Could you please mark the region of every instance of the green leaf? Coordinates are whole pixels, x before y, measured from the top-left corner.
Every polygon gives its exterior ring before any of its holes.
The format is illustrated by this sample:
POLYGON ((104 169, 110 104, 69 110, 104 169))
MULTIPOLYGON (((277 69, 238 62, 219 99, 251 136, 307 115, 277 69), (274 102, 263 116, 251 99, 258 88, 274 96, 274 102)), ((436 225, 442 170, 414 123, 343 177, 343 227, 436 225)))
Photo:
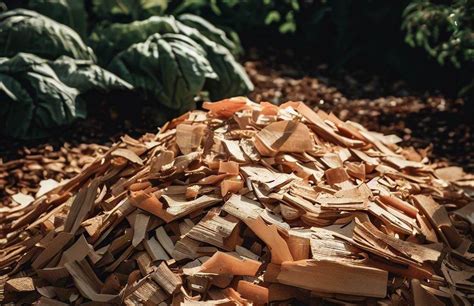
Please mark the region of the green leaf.
POLYGON ((180 1, 180 3, 174 8, 172 12, 170 12, 171 14, 176 15, 183 14, 181 13, 191 11, 195 12, 200 11, 200 9, 210 6, 208 0, 183 0, 185 1, 180 1))
POLYGON ((210 6, 213 12, 217 15, 221 15, 222 13, 222 12, 217 4, 217 1, 215 0, 210 0, 210 6))
POLYGON ((69 124, 77 118, 85 118, 85 105, 78 99, 79 91, 62 83, 52 69, 48 66, 47 61, 31 54, 20 53, 10 59, 0 58, 0 82, 3 86, 0 91, 0 100, 2 104, 0 117, 4 119, 0 125, 0 130, 3 134, 23 138, 41 137, 47 135, 47 130, 69 124), (13 93, 14 98, 10 95, 7 91, 13 93))
POLYGON ((93 0, 93 10, 100 19, 105 19, 114 20, 118 18, 125 18, 129 20, 141 20, 156 15, 160 15, 165 12, 168 4, 168 0, 93 0))
POLYGON ((78 34, 70 28, 36 12, 22 9, 16 9, 0 14, 0 56, 11 57, 20 52, 30 53, 35 54, 41 57, 53 60, 62 55, 66 55, 76 59, 85 59, 95 61, 95 56, 92 50, 86 46, 78 34))
POLYGON ((71 123, 79 118, 86 118, 86 104, 79 96, 91 90, 105 91, 116 90, 127 90, 132 89, 131 85, 109 72, 87 60, 76 60, 66 57, 62 57, 53 62, 28 53, 20 53, 11 58, 0 58, 0 99, 1 103, 0 112, 0 133, 21 138, 34 138, 47 136, 53 130, 71 123))
POLYGON ((180 32, 191 38, 204 48, 213 71, 217 74, 218 79, 211 78, 206 81, 205 88, 209 93, 211 100, 218 100, 229 97, 247 94, 249 91, 253 90, 253 85, 242 66, 237 62, 228 49, 221 45, 216 43, 200 33, 198 30, 187 26, 179 22, 178 25, 180 32))
POLYGON ((281 17, 280 13, 278 11, 274 10, 269 12, 265 19, 265 24, 268 25, 269 25, 275 22, 276 23, 280 21, 281 17))
POLYGON ((96 27, 90 36, 89 40, 92 46, 97 53, 100 61, 104 64, 106 64, 118 53, 126 49, 135 43, 144 42, 150 35, 157 33, 161 34, 172 33, 178 33, 176 22, 173 16, 154 16, 142 21, 136 21, 124 24, 120 23, 106 24, 102 24, 96 27))
POLYGON ((294 18, 293 11, 292 13, 291 11, 286 14, 284 23, 280 25, 279 30, 280 32, 284 34, 287 33, 294 33, 296 30, 296 24, 294 20, 294 18))
MULTIPOLYGON (((180 21, 175 20, 172 16, 166 17, 155 16, 143 21, 137 21, 126 24, 113 24, 97 28, 90 38, 100 59, 108 60, 113 59, 109 64, 109 68, 128 81, 144 94, 145 98, 158 100, 160 104, 175 109, 188 109, 190 97, 196 95, 200 90, 204 89, 210 92, 211 99, 215 100, 231 96, 246 94, 253 89, 253 85, 242 67, 235 59, 230 51, 218 42, 230 43, 225 33, 199 17, 191 15, 183 15, 178 18, 197 27, 189 26, 180 21), (212 77, 208 76, 203 88, 195 89, 187 89, 180 93, 174 93, 173 90, 179 90, 176 86, 167 83, 167 78, 163 75, 163 58, 159 52, 167 52, 167 48, 157 48, 157 41, 161 41, 166 36, 154 39, 155 43, 144 42, 147 36, 157 34, 178 34, 182 34, 191 39, 192 43, 188 41, 188 46, 200 51, 196 53, 204 58, 212 73, 212 77), (175 103, 169 99, 174 96, 178 96, 179 102, 175 103), (153 54, 151 48, 158 49, 158 54, 153 54)), ((191 70, 189 77, 193 78, 197 73, 199 79, 203 79, 202 74, 199 70, 191 70)))
POLYGON ((28 0, 28 8, 44 15, 58 22, 66 25, 75 30, 83 39, 86 35, 87 23, 87 14, 84 7, 84 0, 28 0))
POLYGON ((190 14, 182 14, 176 18, 181 22, 190 27, 197 29, 200 33, 216 43, 228 48, 235 57, 243 53, 242 47, 237 39, 237 41, 230 39, 224 31, 218 28, 206 20, 196 15, 190 14))
POLYGON ((202 47, 190 38, 180 34, 153 34, 145 42, 135 44, 117 55, 110 64, 108 69, 130 83, 137 89, 141 91, 146 99, 150 100, 174 110, 186 111, 194 107, 193 97, 203 89, 206 79, 217 77, 210 64, 202 47))
POLYGON ((90 90, 95 90, 103 92, 108 92, 114 90, 132 90, 133 86, 112 73, 96 65, 92 62, 87 60, 75 60, 68 57, 64 56, 59 58, 55 61, 50 63, 50 65, 62 82, 69 86, 78 89, 82 94, 90 90))

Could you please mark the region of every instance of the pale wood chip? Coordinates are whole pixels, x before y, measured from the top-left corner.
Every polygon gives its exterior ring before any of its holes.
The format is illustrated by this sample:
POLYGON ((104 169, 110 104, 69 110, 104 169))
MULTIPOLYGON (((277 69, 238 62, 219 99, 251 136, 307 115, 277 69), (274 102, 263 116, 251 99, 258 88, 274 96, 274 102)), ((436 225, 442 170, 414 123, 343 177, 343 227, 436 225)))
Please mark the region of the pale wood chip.
POLYGON ((141 165, 143 165, 143 160, 134 152, 128 149, 118 148, 112 152, 111 155, 114 156, 122 157, 134 163, 141 165))

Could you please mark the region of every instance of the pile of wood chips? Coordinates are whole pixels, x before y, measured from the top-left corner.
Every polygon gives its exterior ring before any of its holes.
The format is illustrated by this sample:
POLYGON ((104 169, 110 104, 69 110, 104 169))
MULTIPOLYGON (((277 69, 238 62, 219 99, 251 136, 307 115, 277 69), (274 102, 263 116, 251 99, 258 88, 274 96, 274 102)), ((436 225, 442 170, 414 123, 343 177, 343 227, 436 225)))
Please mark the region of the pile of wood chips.
POLYGON ((21 158, 5 162, 0 159, 0 205, 5 207, 0 209, 0 214, 5 213, 11 213, 5 206, 16 206, 20 204, 30 203, 37 197, 43 194, 50 189, 58 185, 60 181, 71 178, 81 172, 83 168, 94 161, 96 157, 102 154, 109 148, 95 144, 82 144, 76 147, 66 143, 58 150, 54 150, 53 146, 47 145, 33 149, 23 148, 18 152, 21 158))
POLYGON ((474 301, 473 229, 474 219, 474 176, 466 174, 459 168, 429 164, 424 152, 397 147, 398 137, 371 132, 356 123, 341 121, 330 113, 315 112, 301 102, 290 102, 277 106, 267 103, 256 104, 244 98, 234 98, 203 105, 208 112, 192 111, 166 124, 158 134, 145 134, 139 140, 126 136, 72 179, 63 181, 46 193, 37 195, 33 202, 1 207, 0 303, 52 305, 80 304, 88 302, 133 305, 260 305, 274 303, 290 304, 329 303, 399 305, 472 305, 474 301))

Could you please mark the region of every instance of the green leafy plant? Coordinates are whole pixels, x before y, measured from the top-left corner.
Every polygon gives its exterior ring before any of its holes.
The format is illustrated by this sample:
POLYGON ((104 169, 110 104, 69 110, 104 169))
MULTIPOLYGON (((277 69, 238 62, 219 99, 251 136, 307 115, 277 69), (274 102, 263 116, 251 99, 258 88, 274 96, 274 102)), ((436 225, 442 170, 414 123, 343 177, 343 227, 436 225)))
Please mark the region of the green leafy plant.
MULTIPOLYGON (((182 34, 188 37, 204 51, 203 55, 208 62, 213 73, 213 77, 208 77, 202 87, 188 87, 194 91, 191 95, 196 95, 202 90, 208 91, 211 99, 215 100, 227 97, 244 94, 252 90, 253 86, 243 68, 235 59, 230 50, 221 44, 220 42, 231 43, 230 39, 222 32, 210 24, 206 24, 200 17, 188 15, 184 19, 193 22, 188 24, 198 24, 206 26, 194 27, 184 24, 179 16, 177 21, 173 16, 154 16, 142 21, 137 21, 125 24, 116 23, 102 26, 96 29, 90 36, 90 40, 100 59, 106 60, 106 62, 115 60, 114 56, 124 56, 120 52, 136 44, 143 43, 148 36, 156 34, 182 34), (202 27, 205 31, 198 31, 202 27)), ((168 107, 169 99, 164 99, 165 95, 159 95, 156 91, 163 90, 163 86, 170 83, 163 83, 154 89, 155 93, 151 95, 149 88, 153 88, 153 81, 157 79, 149 76, 146 86, 135 86, 140 90, 146 90, 145 97, 168 107)), ((126 69, 116 69, 114 63, 112 70, 125 79, 134 77, 133 72, 142 69, 137 62, 128 60, 126 69)), ((168 71, 159 70, 159 66, 153 71, 153 75, 170 75, 168 71)), ((189 104, 184 109, 189 109, 193 104, 193 100, 189 98, 188 90, 183 93, 189 104)), ((166 93, 177 89, 175 87, 165 88, 166 93)), ((238 47, 234 44, 230 45, 234 47, 234 52, 238 52, 238 47)), ((149 62, 156 61, 159 55, 154 58, 150 58, 149 62)), ((158 52, 162 52, 166 49, 159 49, 158 52)), ((137 78, 142 80, 143 76, 137 78)), ((139 83, 144 84, 144 80, 139 83)), ((181 104, 180 108, 185 107, 181 104)), ((138 85, 132 81, 132 84, 138 85)))
POLYGON ((254 88, 243 68, 235 59, 234 55, 242 54, 239 40, 214 26, 200 17, 188 14, 179 17, 178 21, 172 16, 158 16, 166 10, 168 2, 157 0, 76 1, 68 0, 26 0, 26 6, 45 13, 48 17, 30 10, 16 9, 0 14, 0 53, 2 66, 0 85, 0 97, 6 103, 0 113, 0 133, 25 138, 42 137, 56 127, 67 125, 86 114, 85 93, 97 91, 108 92, 112 90, 122 90, 133 91, 142 106, 161 111, 156 117, 164 120, 195 107, 195 98, 205 92, 213 99, 245 94, 254 88), (80 32, 94 48, 88 47, 73 28, 80 32), (110 72, 94 63, 107 67, 110 72), (87 29, 93 29, 84 36, 87 29))
POLYGON ((218 24, 233 28, 239 31, 251 30, 257 28, 268 28, 270 31, 275 30, 281 33, 294 33, 297 29, 297 24, 296 15, 300 9, 300 1, 296 0, 283 0, 279 1, 271 0, 225 0, 221 1, 211 0, 185 0, 180 2, 173 9, 173 14, 193 13, 206 18, 218 24))
POLYGON ((438 4, 428 0, 416 0, 409 4, 404 11, 404 20, 402 26, 407 33, 405 39, 408 44, 413 47, 422 47, 442 65, 448 60, 457 67, 460 67, 463 62, 474 62, 474 2, 467 0, 458 0, 452 1, 448 4, 438 4))
POLYGON ((27 5, 28 9, 35 11, 60 23, 68 26, 77 32, 82 38, 86 37, 87 23, 87 13, 85 9, 83 0, 29 0, 27 5))
POLYGON ((94 64, 92 61, 78 60, 62 56, 55 61, 48 61, 32 54, 19 53, 11 58, 0 58, 0 133, 21 138, 33 138, 47 136, 52 129, 70 124, 78 118, 86 118, 86 103, 80 96, 88 91, 93 90, 105 91, 131 89, 131 85, 94 64))
POLYGON ((99 19, 119 20, 123 21, 140 20, 148 18, 157 15, 162 15, 166 10, 168 4, 168 0, 93 0, 93 10, 99 19))
POLYGON ((243 51, 239 41, 231 40, 223 30, 218 28, 206 20, 196 15, 192 14, 182 14, 177 17, 178 20, 189 27, 197 30, 203 35, 213 41, 217 44, 221 45, 228 49, 233 55, 237 56, 242 55, 243 51))
POLYGON ((220 40, 213 35, 207 36, 193 27, 188 26, 177 21, 177 26, 180 32, 191 38, 204 48, 211 66, 216 75, 216 78, 211 78, 207 80, 204 89, 209 92, 210 100, 217 100, 243 94, 253 90, 253 86, 244 69, 234 58, 230 51, 226 48, 218 43, 220 40))
POLYGON ((110 70, 128 81, 143 92, 147 98, 154 100, 171 109, 185 111, 191 109, 194 96, 203 89, 206 78, 218 78, 207 60, 205 51, 195 41, 181 34, 153 34, 144 42, 133 45, 116 56, 109 65, 110 70))
POLYGON ((103 23, 98 25, 90 35, 89 40, 93 48, 99 56, 99 60, 105 65, 109 63, 116 54, 128 48, 133 44, 143 42, 150 36, 156 33, 164 34, 167 33, 179 33, 174 16, 154 16, 145 20, 136 21, 128 23, 103 23))
POLYGON ((9 57, 13 56, 20 52, 31 53, 47 59, 55 59, 62 55, 66 55, 76 59, 83 59, 95 61, 95 55, 91 48, 87 46, 76 32, 67 26, 57 22, 47 17, 33 11, 22 9, 16 9, 0 14, 0 56, 9 57))

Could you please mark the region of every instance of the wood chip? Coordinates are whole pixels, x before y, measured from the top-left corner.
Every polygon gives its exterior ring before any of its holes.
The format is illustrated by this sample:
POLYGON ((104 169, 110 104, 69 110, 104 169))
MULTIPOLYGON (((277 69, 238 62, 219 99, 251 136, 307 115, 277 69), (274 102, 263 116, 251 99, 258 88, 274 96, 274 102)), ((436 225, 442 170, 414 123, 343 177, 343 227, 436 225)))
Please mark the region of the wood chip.
POLYGON ((143 162, 141 158, 134 152, 128 149, 126 149, 118 148, 111 153, 112 156, 117 156, 122 157, 134 163, 141 165, 143 165, 143 162))
POLYGON ((278 282, 285 284, 325 293, 336 293, 374 297, 385 297, 387 289, 388 273, 380 269, 359 265, 344 264, 331 261, 323 261, 301 260, 303 261, 286 262, 282 263, 280 272, 277 277, 278 282))
POLYGON ((170 295, 178 291, 182 284, 181 278, 170 270, 166 263, 162 262, 157 268, 151 275, 152 279, 156 281, 156 283, 166 291, 170 295))

